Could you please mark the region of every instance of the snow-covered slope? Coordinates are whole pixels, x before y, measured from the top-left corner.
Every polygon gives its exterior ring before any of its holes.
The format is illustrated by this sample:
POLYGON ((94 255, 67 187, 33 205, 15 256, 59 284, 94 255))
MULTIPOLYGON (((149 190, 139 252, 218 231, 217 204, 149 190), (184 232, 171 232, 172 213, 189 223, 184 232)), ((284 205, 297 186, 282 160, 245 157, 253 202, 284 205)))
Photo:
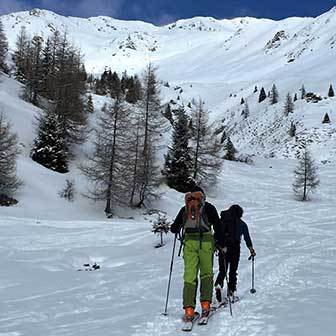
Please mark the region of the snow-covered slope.
MULTIPOLYGON (((173 270, 172 284, 167 317, 161 315, 164 309, 173 237, 172 233, 164 238, 166 246, 157 250, 153 246, 159 241, 151 232, 151 223, 143 220, 57 221, 45 218, 40 220, 0 217, 0 262, 3 270, 0 280, 1 305, 0 314, 0 334, 6 336, 32 335, 113 336, 157 336, 181 334, 183 259, 176 257, 173 270), (90 272, 76 271, 85 263, 101 265, 100 270, 90 272)), ((334 322, 336 286, 335 280, 336 268, 335 193, 335 166, 324 166, 321 171, 322 186, 315 198, 315 202, 302 203, 292 200, 290 182, 294 162, 271 160, 258 160, 253 167, 244 164, 228 163, 220 176, 217 193, 211 200, 220 210, 237 201, 243 206, 257 253, 255 275, 256 294, 251 296, 251 264, 247 261, 248 253, 243 241, 239 273, 238 292, 242 301, 233 305, 233 318, 227 309, 213 317, 206 328, 196 326, 192 335, 269 336, 299 336, 334 335, 334 322)), ((183 203, 183 196, 166 190, 161 202, 156 205, 168 211, 169 217, 173 217, 183 203)))
POLYGON ((335 129, 333 125, 336 103, 335 99, 328 99, 315 104, 308 104, 301 101, 297 101, 294 115, 286 119, 282 117, 282 110, 287 92, 300 94, 299 89, 303 83, 308 92, 315 92, 325 97, 331 82, 336 87, 335 75, 336 71, 336 7, 316 18, 290 18, 279 21, 246 17, 229 20, 218 20, 208 17, 197 17, 178 21, 166 26, 159 27, 143 22, 118 20, 108 17, 94 17, 86 19, 61 16, 49 11, 36 9, 29 12, 20 12, 1 16, 12 51, 15 47, 15 39, 23 25, 31 35, 37 34, 45 38, 56 29, 67 33, 70 39, 83 50, 87 71, 99 74, 107 66, 122 73, 126 68, 129 73, 140 72, 149 61, 159 66, 159 77, 164 81, 169 81, 171 87, 182 86, 183 93, 171 90, 162 95, 165 102, 180 96, 180 102, 186 104, 194 97, 202 96, 210 110, 213 121, 225 119, 224 123, 231 131, 231 136, 237 148, 242 152, 259 155, 285 157, 295 157, 297 141, 289 138, 288 131, 291 120, 297 124, 297 140, 308 136, 314 142, 313 149, 319 160, 334 161, 336 156, 335 149, 333 145, 335 129), (270 108, 268 103, 257 104, 258 94, 253 94, 254 86, 264 86, 267 93, 275 82, 280 93, 280 103, 270 108), (242 97, 250 104, 251 116, 247 122, 242 121, 240 101, 242 97), (327 111, 333 124, 325 126, 321 123, 327 111), (233 129, 233 125, 239 126, 233 129))

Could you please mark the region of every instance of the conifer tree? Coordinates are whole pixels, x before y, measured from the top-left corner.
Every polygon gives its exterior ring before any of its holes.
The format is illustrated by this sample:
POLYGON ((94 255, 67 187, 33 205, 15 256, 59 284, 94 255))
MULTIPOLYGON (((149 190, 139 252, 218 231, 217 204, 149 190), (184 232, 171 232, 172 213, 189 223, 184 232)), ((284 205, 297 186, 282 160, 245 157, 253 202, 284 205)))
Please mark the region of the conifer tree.
POLYGON ((334 91, 331 83, 329 89, 328 93, 328 97, 334 97, 335 96, 334 91))
POLYGON ((284 114, 286 117, 290 114, 288 113, 293 113, 294 111, 294 104, 291 96, 289 92, 286 97, 286 101, 284 107, 284 114))
POLYGON ((12 197, 22 184, 22 183, 16 174, 16 165, 17 157, 19 153, 17 142, 17 137, 11 130, 11 125, 6 120, 3 114, 0 112, 0 198, 7 197, 12 197))
POLYGON ((227 137, 227 134, 224 128, 221 138, 220 143, 221 144, 222 144, 226 141, 227 137))
POLYGON ((55 111, 53 106, 51 106, 40 115, 37 120, 37 137, 35 138, 33 147, 30 154, 33 160, 47 168, 60 173, 68 173, 68 148, 64 133, 62 130, 62 122, 59 115, 55 111))
POLYGON ((301 157, 300 157, 298 166, 294 172, 294 178, 293 189, 296 196, 302 201, 306 201, 310 192, 314 191, 319 184, 319 180, 317 174, 317 168, 310 154, 306 144, 304 142, 303 147, 303 152, 301 157))
POLYGON ((291 125, 289 130, 289 134, 291 137, 295 137, 296 133, 296 127, 294 123, 293 122, 292 120, 291 125))
POLYGON ((245 102, 244 98, 241 98, 241 100, 240 104, 243 105, 245 102))
POLYGON ((306 95, 306 90, 304 84, 302 84, 301 91, 301 99, 305 99, 306 95))
POLYGON ((42 93, 43 64, 42 63, 42 40, 39 36, 34 36, 31 42, 30 42, 26 57, 29 58, 29 65, 25 70, 25 96, 32 104, 37 105, 38 101, 38 95, 42 93))
POLYGON ((279 95, 278 91, 274 83, 272 86, 270 97, 270 101, 271 105, 273 105, 277 103, 278 103, 279 95))
POLYGON ((189 145, 190 133, 187 116, 183 108, 180 108, 177 112, 177 120, 173 127, 172 140, 172 145, 169 147, 167 155, 165 157, 165 166, 163 172, 163 174, 166 178, 167 185, 172 188, 180 192, 188 192, 194 184, 194 182, 191 176, 192 173, 191 168, 192 164, 191 153, 191 149, 189 145))
POLYGON ((255 94, 258 90, 257 86, 255 86, 254 91, 255 94))
POLYGON ((204 100, 200 99, 197 101, 193 101, 192 116, 192 141, 193 155, 192 176, 196 183, 200 185, 207 186, 213 185, 216 182, 218 173, 222 164, 222 161, 220 157, 220 153, 221 147, 219 142, 215 136, 214 137, 212 130, 216 128, 208 122, 209 119, 208 112, 205 108, 204 100))
POLYGON ((294 98, 294 102, 298 100, 297 95, 297 93, 295 93, 294 98))
POLYGON ((30 41, 29 43, 29 37, 27 34, 25 26, 22 26, 22 27, 16 41, 16 49, 14 53, 14 60, 16 67, 16 71, 15 76, 17 80, 23 83, 25 83, 26 76, 27 72, 27 63, 29 63, 29 56, 28 58, 29 50, 30 41))
POLYGON ((161 103, 159 95, 159 86, 156 75, 156 68, 150 63, 144 71, 143 76, 142 92, 141 99, 138 103, 139 116, 137 118, 137 137, 140 137, 136 155, 138 166, 135 170, 137 174, 132 177, 134 182, 131 194, 131 205, 138 207, 142 207, 147 200, 156 196, 156 188, 160 182, 160 170, 156 163, 156 157, 162 145, 162 135, 167 126, 166 120, 161 111, 161 103))
POLYGON ((8 72, 8 67, 6 63, 6 58, 8 50, 8 44, 6 36, 4 32, 2 21, 0 19, 0 71, 7 72, 8 72))
POLYGON ((94 107, 93 102, 92 95, 90 94, 87 99, 87 104, 86 109, 87 113, 93 113, 94 111, 94 107))
POLYGON ((323 119, 322 123, 325 124, 327 123, 328 125, 330 123, 330 119, 328 113, 326 113, 323 119))
POLYGON ((87 163, 81 166, 81 170, 87 177, 89 181, 89 188, 87 196, 95 200, 101 200, 105 202, 105 213, 107 217, 112 217, 114 209, 117 205, 126 205, 128 201, 129 190, 128 163, 128 154, 127 149, 129 145, 130 137, 129 129, 130 117, 130 112, 126 109, 120 88, 119 94, 113 102, 104 106, 98 118, 98 125, 95 130, 94 153, 88 157, 87 163))
POLYGON ((244 107, 242 113, 242 115, 244 119, 248 118, 249 114, 249 106, 247 102, 245 102, 244 107))
POLYGON ((260 103, 266 99, 267 98, 266 95, 265 89, 262 87, 260 91, 259 98, 258 102, 259 100, 259 104, 260 103))
POLYGON ((235 161, 235 154, 237 151, 234 146, 229 136, 227 139, 226 147, 225 145, 226 153, 224 159, 231 161, 235 161))

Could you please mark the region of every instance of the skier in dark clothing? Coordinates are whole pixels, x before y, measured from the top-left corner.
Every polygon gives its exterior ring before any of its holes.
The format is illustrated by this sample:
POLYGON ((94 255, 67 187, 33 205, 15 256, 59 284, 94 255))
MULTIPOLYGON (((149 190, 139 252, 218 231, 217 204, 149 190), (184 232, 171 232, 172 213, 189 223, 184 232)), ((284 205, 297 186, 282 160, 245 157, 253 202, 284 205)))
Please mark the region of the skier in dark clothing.
POLYGON ((183 229, 184 233, 183 246, 184 270, 183 307, 185 311, 185 321, 192 320, 194 316, 194 312, 196 303, 196 296, 199 274, 200 272, 200 287, 201 295, 200 299, 202 308, 202 315, 207 316, 210 311, 210 305, 212 300, 213 286, 213 259, 215 244, 215 240, 212 231, 212 226, 216 234, 219 224, 219 217, 216 208, 211 204, 205 201, 205 195, 203 191, 200 187, 195 187, 190 193, 186 194, 186 206, 181 208, 174 222, 171 226, 171 232, 177 234, 183 229), (200 196, 201 200, 201 204, 196 208, 200 210, 200 221, 196 226, 192 226, 188 216, 188 203, 187 201, 189 196, 194 199, 200 196))
POLYGON ((221 223, 216 235, 217 241, 217 248, 219 251, 219 273, 215 282, 216 296, 217 300, 221 302, 221 290, 223 286, 224 279, 226 275, 224 271, 229 271, 228 295, 233 303, 237 297, 233 296, 237 286, 237 272, 240 256, 240 248, 241 236, 243 236, 247 247, 250 251, 252 257, 256 255, 249 233, 248 226, 241 218, 243 214, 243 209, 238 205, 233 205, 227 210, 221 212, 221 223))

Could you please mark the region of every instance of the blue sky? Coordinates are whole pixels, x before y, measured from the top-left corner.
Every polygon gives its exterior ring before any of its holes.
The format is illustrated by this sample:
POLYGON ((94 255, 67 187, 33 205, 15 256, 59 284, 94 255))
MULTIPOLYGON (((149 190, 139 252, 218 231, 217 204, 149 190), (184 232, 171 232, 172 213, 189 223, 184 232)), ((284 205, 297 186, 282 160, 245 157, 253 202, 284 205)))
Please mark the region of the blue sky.
POLYGON ((63 15, 67 15, 85 17, 104 15, 122 19, 136 19, 157 24, 165 24, 181 18, 186 18, 196 16, 212 16, 220 19, 241 16, 246 16, 263 17, 276 19, 280 19, 291 16, 317 16, 336 5, 336 0, 298 0, 296 1, 290 0, 275 1, 253 0, 157 0, 0 0, 0 14, 5 14, 15 11, 26 10, 38 7, 51 10, 63 15))

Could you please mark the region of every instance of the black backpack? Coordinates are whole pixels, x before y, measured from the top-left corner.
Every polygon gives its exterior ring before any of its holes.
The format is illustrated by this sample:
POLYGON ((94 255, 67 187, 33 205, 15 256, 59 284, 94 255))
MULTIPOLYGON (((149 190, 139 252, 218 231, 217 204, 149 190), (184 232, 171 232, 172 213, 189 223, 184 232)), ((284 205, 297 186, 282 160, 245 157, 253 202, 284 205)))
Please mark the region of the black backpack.
POLYGON ((237 241, 237 231, 239 228, 239 218, 233 216, 231 211, 230 210, 226 210, 221 212, 221 221, 220 240, 220 244, 223 246, 233 245, 237 243, 239 243, 239 238, 237 241))

